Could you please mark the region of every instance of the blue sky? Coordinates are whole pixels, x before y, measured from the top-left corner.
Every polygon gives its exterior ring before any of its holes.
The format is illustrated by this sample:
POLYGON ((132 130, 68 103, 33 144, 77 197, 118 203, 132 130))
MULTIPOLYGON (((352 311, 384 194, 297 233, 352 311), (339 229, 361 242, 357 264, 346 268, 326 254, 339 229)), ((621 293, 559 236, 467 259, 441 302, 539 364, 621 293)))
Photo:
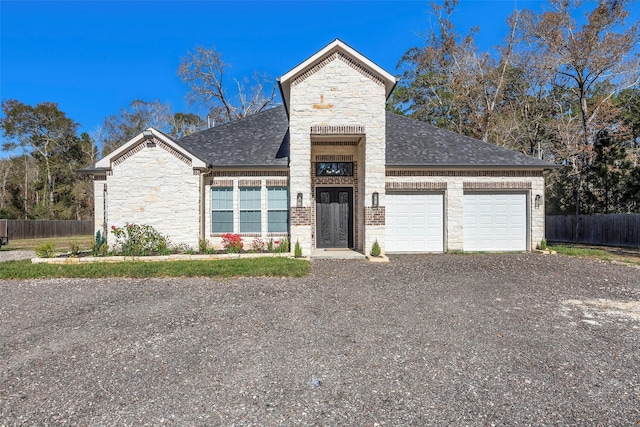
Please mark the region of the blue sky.
MULTIPOLYGON (((56 102, 67 115, 80 124, 80 130, 92 133, 109 115, 117 113, 135 99, 169 101, 175 112, 189 110, 184 98, 189 88, 176 76, 180 59, 197 46, 215 47, 231 66, 229 77, 251 77, 254 72, 266 73, 275 79, 338 37, 394 75, 398 61, 410 47, 423 45, 420 35, 429 25, 427 1, 184 1, 180 2, 168 1, 10 1, 0 0, 0 99, 15 98, 32 105, 45 101, 56 102)), ((457 32, 465 33, 473 26, 480 26, 478 43, 482 49, 490 49, 506 36, 506 19, 514 7, 540 10, 547 5, 544 1, 478 0, 461 0, 454 17, 457 32)), ((631 19, 640 20, 640 10, 636 2, 631 19)))

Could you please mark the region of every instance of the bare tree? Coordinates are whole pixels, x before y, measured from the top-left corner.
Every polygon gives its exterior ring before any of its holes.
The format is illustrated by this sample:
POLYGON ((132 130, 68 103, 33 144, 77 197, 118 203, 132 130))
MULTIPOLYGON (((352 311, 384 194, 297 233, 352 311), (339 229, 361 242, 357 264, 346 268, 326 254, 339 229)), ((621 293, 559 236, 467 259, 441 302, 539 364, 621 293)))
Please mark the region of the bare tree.
POLYGON ((637 85, 640 81, 640 58, 634 48, 640 39, 640 23, 636 23, 623 31, 615 32, 624 26, 628 13, 625 8, 632 0, 601 0, 587 16, 587 23, 579 27, 573 16, 581 5, 581 1, 550 0, 554 10, 541 13, 525 11, 522 16, 525 39, 532 43, 540 59, 539 64, 552 70, 555 74, 553 85, 567 89, 575 98, 579 107, 582 131, 582 141, 585 145, 591 142, 596 133, 590 126, 603 106, 608 104, 609 99, 619 91, 637 85), (598 82, 615 82, 608 92, 596 97, 591 96, 598 82))
POLYGON ((135 100, 130 103, 129 108, 123 108, 119 114, 115 114, 106 118, 101 128, 97 130, 95 137, 102 147, 102 155, 105 156, 150 126, 166 133, 170 132, 172 128, 173 114, 170 105, 162 103, 158 100, 152 101, 135 100))
POLYGON ((446 0, 442 3, 431 2, 432 13, 435 23, 434 27, 426 32, 424 47, 415 47, 406 52, 398 66, 403 72, 402 82, 394 93, 392 103, 396 110, 400 110, 415 118, 487 141, 495 135, 494 128, 497 114, 503 106, 510 82, 519 16, 515 14, 509 22, 510 30, 502 46, 498 48, 497 56, 479 51, 475 45, 474 38, 481 29, 473 28, 465 37, 455 31, 451 18, 457 5, 458 0, 446 0))
POLYGON ((216 122, 227 122, 256 113, 276 105, 277 90, 275 86, 266 75, 255 74, 252 82, 245 78, 241 80, 233 79, 235 83, 236 95, 230 95, 225 79, 229 64, 224 62, 220 53, 214 48, 206 48, 198 46, 194 52, 188 52, 179 65, 178 74, 183 81, 189 85, 190 91, 187 97, 190 104, 200 104, 209 110, 209 113, 216 122))
POLYGON ((554 73, 554 78, 549 83, 562 98, 555 103, 565 108, 558 117, 558 124, 573 121, 575 116, 571 110, 578 109, 579 126, 577 130, 574 123, 565 135, 565 161, 571 164, 577 180, 576 191, 576 215, 580 214, 580 196, 583 184, 583 171, 593 159, 593 143, 600 129, 594 125, 599 114, 606 114, 602 110, 611 104, 610 99, 620 90, 637 85, 640 81, 640 58, 634 49, 640 39, 640 22, 625 29, 626 7, 632 0, 600 0, 594 9, 588 13, 586 23, 579 27, 573 16, 583 3, 577 0, 549 0, 553 10, 540 13, 525 10, 522 15, 523 39, 529 42, 540 59, 532 65, 546 68, 554 73), (578 131, 579 144, 575 143, 573 129, 578 131))

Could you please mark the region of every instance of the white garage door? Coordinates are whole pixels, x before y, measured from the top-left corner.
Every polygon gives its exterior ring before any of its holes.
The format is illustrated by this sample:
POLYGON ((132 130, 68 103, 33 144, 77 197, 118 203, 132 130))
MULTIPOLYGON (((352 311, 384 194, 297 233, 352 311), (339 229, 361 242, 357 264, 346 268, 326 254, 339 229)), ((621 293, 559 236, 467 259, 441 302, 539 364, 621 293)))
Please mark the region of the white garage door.
POLYGON ((464 251, 526 251, 527 222, 526 207, 526 194, 502 193, 465 193, 464 198, 464 251))
POLYGON ((444 229, 443 224, 443 194, 408 193, 396 194, 386 194, 386 252, 443 252, 444 229))

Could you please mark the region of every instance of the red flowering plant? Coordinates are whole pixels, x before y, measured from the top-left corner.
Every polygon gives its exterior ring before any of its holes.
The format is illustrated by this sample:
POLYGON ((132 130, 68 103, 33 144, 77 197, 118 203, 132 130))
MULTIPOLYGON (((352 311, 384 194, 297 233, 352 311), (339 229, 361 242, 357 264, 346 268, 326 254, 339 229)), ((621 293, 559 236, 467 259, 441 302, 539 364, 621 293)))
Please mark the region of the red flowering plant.
POLYGON ((223 246, 227 253, 240 253, 243 247, 242 237, 238 234, 228 233, 221 236, 222 238, 222 242, 223 246))

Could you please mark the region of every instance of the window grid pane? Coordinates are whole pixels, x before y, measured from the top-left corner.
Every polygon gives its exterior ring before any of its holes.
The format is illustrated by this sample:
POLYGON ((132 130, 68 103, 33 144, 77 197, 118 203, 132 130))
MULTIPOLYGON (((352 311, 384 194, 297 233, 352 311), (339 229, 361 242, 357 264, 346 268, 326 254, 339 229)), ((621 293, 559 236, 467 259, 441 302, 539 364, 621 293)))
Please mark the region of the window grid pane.
POLYGON ((240 233, 257 233, 261 232, 261 211, 240 211, 240 233))
POLYGON ((288 193, 287 188, 283 187, 273 187, 268 189, 268 210, 283 210, 288 209, 288 193))
POLYGON ((240 210, 260 210, 261 206, 261 189, 258 187, 248 187, 240 189, 240 210))
POLYGON ((244 187, 240 189, 240 233, 261 233, 261 187, 244 187))
POLYGON ((288 223, 288 211, 268 211, 268 232, 286 232, 288 231, 287 227, 288 223))
POLYGON ((224 233, 233 232, 233 188, 225 187, 211 188, 212 220, 211 229, 213 233, 224 233))
POLYGON ((289 212, 288 207, 288 189, 285 187, 272 187, 268 189, 268 232, 288 232, 288 216, 289 212))

